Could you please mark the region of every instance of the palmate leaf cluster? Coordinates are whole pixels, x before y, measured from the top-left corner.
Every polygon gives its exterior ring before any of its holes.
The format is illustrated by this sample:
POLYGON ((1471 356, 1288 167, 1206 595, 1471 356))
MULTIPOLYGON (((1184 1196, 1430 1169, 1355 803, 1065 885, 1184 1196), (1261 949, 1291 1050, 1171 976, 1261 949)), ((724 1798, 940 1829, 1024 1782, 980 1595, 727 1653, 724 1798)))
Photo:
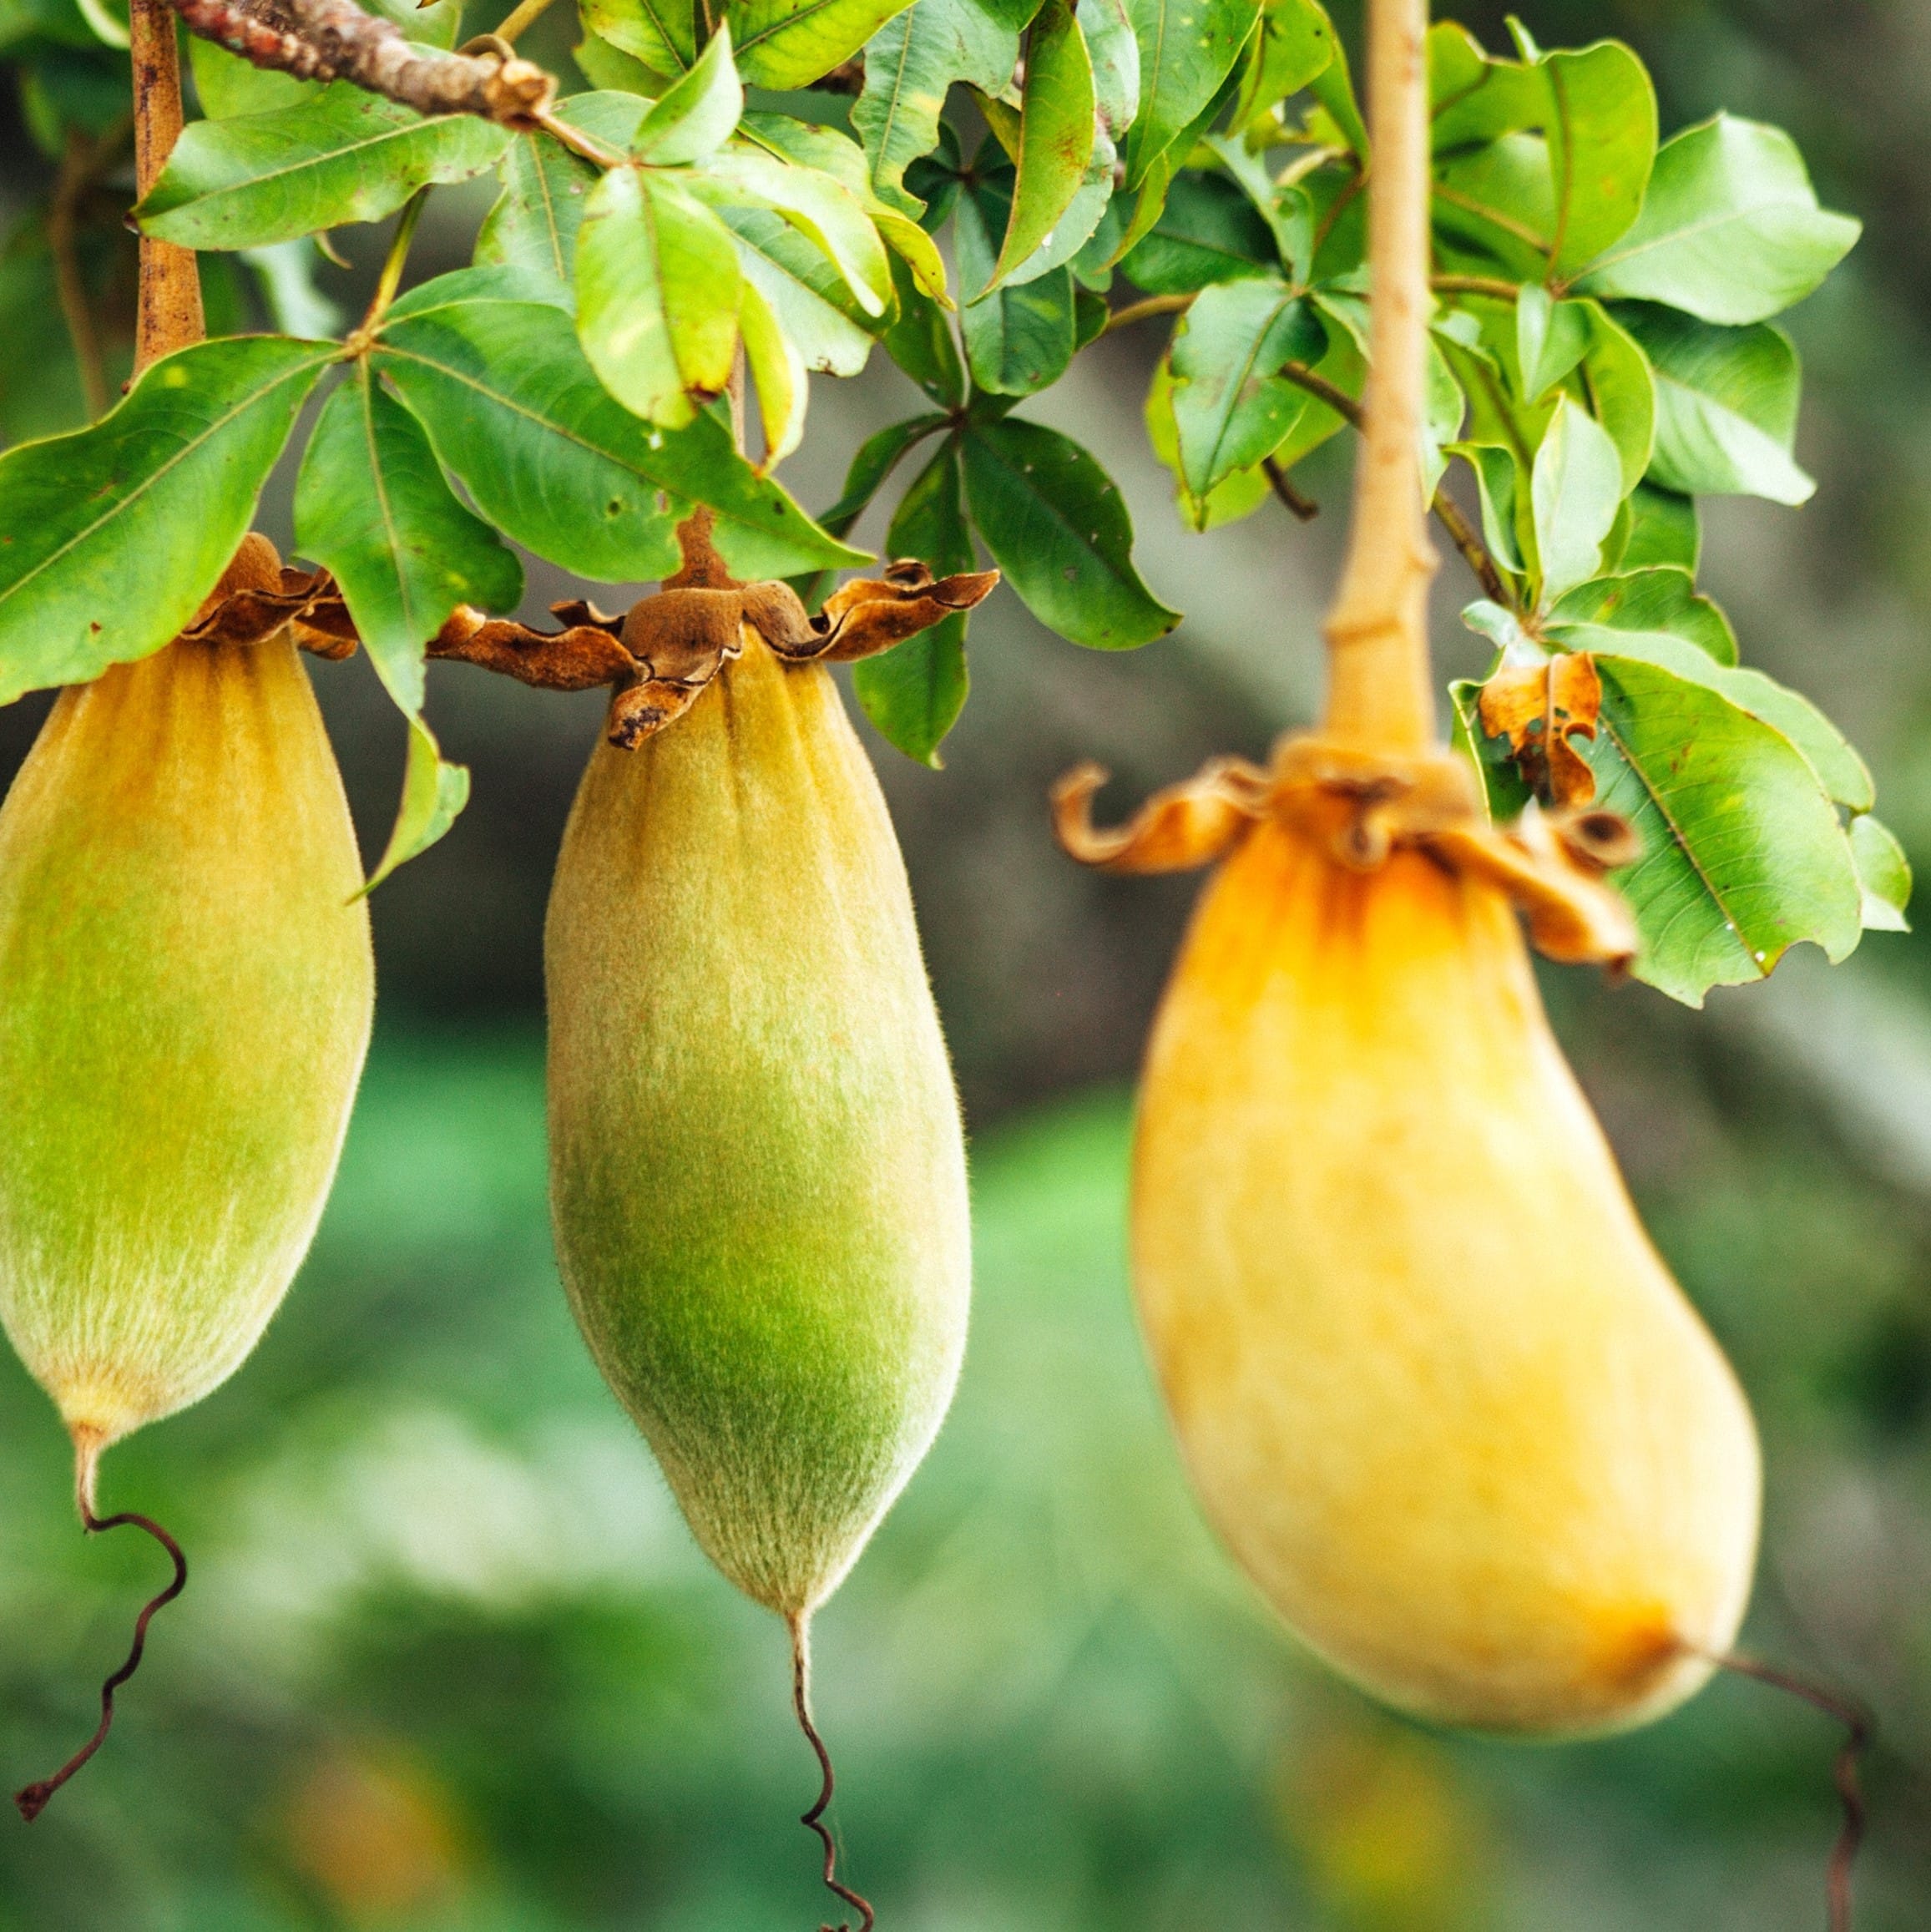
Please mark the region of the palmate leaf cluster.
MULTIPOLYGON (((562 129, 520 131, 265 73, 194 43, 200 112, 135 216, 144 232, 252 269, 284 333, 216 340, 161 362, 97 426, 0 458, 0 700, 159 649, 213 585, 307 401, 326 389, 300 465, 296 548, 336 576, 382 680, 413 727, 404 810, 384 870, 445 828, 467 786, 422 723, 424 645, 460 603, 507 610, 523 590, 514 543, 594 583, 652 579, 675 567, 676 523, 707 504, 730 566, 819 592, 861 555, 842 541, 896 473, 902 485, 885 547, 951 572, 988 556, 1041 622, 1079 645, 1130 649, 1179 621, 1139 578, 1126 508, 1102 467, 1070 437, 1015 413, 1118 317, 1171 329, 1145 400, 1146 426, 1186 523, 1204 530, 1293 495, 1292 469, 1357 417, 1368 375, 1365 126, 1340 39, 1318 0, 582 0, 577 65, 593 84, 562 102, 562 129), (304 280, 316 237, 492 170, 501 185, 468 269, 422 284, 345 336, 304 280), (841 499, 814 520, 771 473, 803 432, 811 373, 852 376, 882 347, 930 405, 859 450, 841 499), (739 453, 721 397, 741 352, 754 392, 761 462, 739 453)), ((1682 999, 1765 973, 1799 939, 1843 958, 1868 926, 1899 926, 1909 877, 1855 751, 1803 698, 1739 665, 1730 624, 1696 586, 1699 498, 1744 493, 1798 505, 1813 487, 1792 455, 1800 369, 1775 316, 1814 291, 1857 238, 1857 223, 1821 208, 1795 145, 1778 129, 1723 114, 1660 141, 1653 87, 1620 43, 1543 53, 1519 25, 1504 56, 1446 21, 1433 28, 1435 287, 1423 481, 1463 503, 1460 543, 1483 580, 1468 615, 1514 672, 1569 651, 1590 654, 1603 693, 1593 736, 1576 738, 1599 799, 1637 826, 1644 857, 1620 876, 1644 934, 1638 972, 1682 999)), ((16 0, 0 38, 22 66, 36 133, 53 151, 111 139, 116 77, 111 0, 16 0)), ((854 670, 859 701, 901 751, 932 763, 968 691, 963 614, 854 670)), ((1476 685, 1453 693, 1460 733, 1499 817, 1528 804, 1537 765, 1484 731, 1476 685)), ((46 291, 45 235, 29 222, 0 263, 0 306, 46 291)), ((461 30, 453 0, 408 16, 411 35, 447 45, 461 30)), ((0 397, 13 432, 49 427, 0 397)))

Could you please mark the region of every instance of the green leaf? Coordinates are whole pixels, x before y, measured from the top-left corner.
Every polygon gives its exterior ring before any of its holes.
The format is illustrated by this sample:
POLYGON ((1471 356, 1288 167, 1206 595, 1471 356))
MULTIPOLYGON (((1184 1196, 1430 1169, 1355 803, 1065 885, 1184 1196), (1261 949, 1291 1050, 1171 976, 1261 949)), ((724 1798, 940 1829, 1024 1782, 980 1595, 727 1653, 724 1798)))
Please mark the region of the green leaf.
POLYGON ((1171 347, 1172 404, 1183 480, 1192 496, 1204 499, 1231 472, 1253 467, 1279 446, 1309 403, 1307 393, 1277 374, 1285 362, 1316 360, 1326 347, 1325 333, 1305 301, 1279 281, 1251 279, 1211 286, 1201 292, 1175 332, 1171 347))
POLYGON ((940 116, 950 85, 959 82, 996 95, 1010 82, 1018 58, 1019 33, 973 0, 917 0, 881 28, 866 49, 864 88, 852 109, 852 125, 862 141, 872 190, 887 205, 914 216, 924 213, 924 204, 904 187, 903 176, 907 164, 933 152, 938 144, 940 116))
POLYGON ((1589 348, 1590 338, 1590 306, 1579 301, 1556 301, 1539 284, 1530 282, 1521 288, 1515 308, 1517 356, 1524 399, 1537 402, 1576 367, 1589 348))
POLYGON ((1549 105, 1544 78, 1521 62, 1491 58, 1467 28, 1453 21, 1441 21, 1429 29, 1427 43, 1430 74, 1432 145, 1436 156, 1486 145, 1504 135, 1541 125, 1549 105))
POLYGON ((573 60, 595 91, 620 91, 639 98, 643 106, 676 76, 657 73, 591 31, 572 50, 573 60))
POLYGON ((459 604, 468 603, 497 613, 514 609, 523 592, 522 566, 491 528, 460 503, 444 479, 425 432, 412 413, 376 379, 365 361, 356 362, 326 403, 308 446, 297 482, 294 507, 297 549, 336 576, 370 658, 393 700, 409 716, 418 715, 424 700, 424 648, 459 604))
POLYGON ((1140 109, 1126 140, 1125 186, 1138 187, 1158 159, 1213 100, 1233 68, 1260 16, 1260 0, 1128 0, 1140 53, 1140 109))
POLYGON ((1010 216, 990 283, 995 286, 1049 240, 1081 188, 1095 142, 1095 98, 1091 60, 1069 0, 1046 0, 1029 31, 1014 190, 1010 216))
POLYGON ((741 331, 748 372, 755 385, 765 446, 759 468, 769 471, 796 448, 802 437, 808 399, 808 375, 802 358, 785 335, 775 312, 751 281, 741 284, 741 331))
POLYGON ((1279 255, 1269 226, 1236 183, 1218 175, 1189 172, 1174 180, 1160 217, 1120 260, 1122 272, 1149 294, 1191 293, 1211 284, 1275 271, 1279 255))
POLYGON ((1621 466, 1613 442, 1597 422, 1565 395, 1559 399, 1534 461, 1530 500, 1544 604, 1596 574, 1603 549, 1622 498, 1621 466))
POLYGON ((1545 125, 1554 187, 1554 232, 1548 272, 1557 278, 1572 274, 1624 235, 1639 215, 1657 151, 1657 109, 1654 88, 1640 59, 1620 42, 1602 41, 1580 50, 1552 52, 1539 63, 1550 97, 1545 125))
POLYGON ((468 799, 470 779, 465 768, 444 763, 422 720, 425 646, 459 604, 473 603, 496 612, 513 609, 523 592, 522 566, 491 529, 458 503, 442 476, 422 425, 359 362, 328 400, 310 443, 297 483, 295 507, 298 549, 335 574, 378 676, 410 723, 409 756, 402 806, 385 853, 366 891, 442 835, 468 799))
POLYGON ((376 346, 379 366, 423 423, 442 465, 461 478, 481 513, 508 537, 578 575, 612 584, 659 578, 678 567, 674 526, 695 502, 716 511, 718 546, 737 575, 751 579, 863 563, 866 556, 825 535, 773 479, 761 478, 732 446, 729 429, 707 411, 682 431, 666 432, 647 425, 608 394, 582 352, 568 312, 550 304, 493 295, 488 274, 447 276, 409 293, 390 311, 376 346))
POLYGON ((1549 636, 1569 650, 1610 654, 1661 666, 1676 677, 1719 693, 1736 706, 1780 731, 1803 756, 1827 798, 1855 812, 1868 811, 1875 797, 1869 771, 1842 734, 1808 700, 1756 670, 1721 664, 1693 642, 1666 632, 1571 623, 1549 628, 1549 636))
POLYGON ((1734 665, 1738 657, 1736 639, 1726 616, 1711 599, 1696 592, 1690 569, 1677 565, 1651 565, 1600 578, 1576 587, 1555 601, 1548 613, 1550 635, 1559 635, 1559 626, 1573 624, 1595 625, 1619 631, 1663 632, 1688 641, 1719 665, 1734 665))
POLYGON ((1821 210, 1795 143, 1781 129, 1721 114, 1673 137, 1658 153, 1646 199, 1635 224, 1576 280, 1577 291, 1604 296, 1637 297, 1663 302, 1713 323, 1740 325, 1762 321, 1810 294, 1853 245, 1862 230, 1856 220, 1821 210))
POLYGON ((906 0, 732 0, 728 11, 738 49, 738 68, 748 84, 775 90, 805 89, 858 52, 883 25, 902 10, 906 0))
POLYGON ((1093 69, 1096 113, 1101 129, 1115 144, 1124 139, 1139 112, 1140 93, 1140 53, 1128 0, 1083 0, 1078 18, 1093 69))
POLYGON ((1865 929, 1907 932, 1911 929, 1906 913, 1913 884, 1911 865, 1900 843, 1887 826, 1867 813, 1853 819, 1848 831, 1860 883, 1862 918, 1865 929))
POLYGON ((1307 85, 1332 63, 1337 43, 1332 24, 1318 0, 1263 0, 1257 36, 1252 42, 1231 123, 1236 131, 1243 130, 1256 118, 1307 85))
POLYGON ((1810 765, 1785 735, 1708 687, 1633 656, 1596 655, 1603 695, 1597 739, 1583 748, 1597 779, 1597 802, 1629 819, 1643 842, 1643 857, 1615 878, 1636 916, 1642 940, 1635 973, 1686 1004, 1699 1005, 1710 986, 1744 983, 1766 976, 1792 943, 1813 940, 1835 961, 1854 949, 1862 929, 1859 885, 1848 841, 1810 765))
POLYGON ((0 705, 37 687, 89 681, 110 665, 141 658, 168 644, 192 618, 248 531, 257 495, 336 345, 252 336, 203 342, 161 359, 143 373, 127 397, 97 424, 65 436, 18 446, 0 457, 0 705))
POLYGON ((1556 240, 1557 213, 1553 173, 1547 142, 1541 135, 1516 131, 1477 149, 1450 154, 1438 164, 1433 197, 1433 222, 1438 231, 1499 264, 1509 280, 1540 281, 1556 240))
POLYGON ((1744 328, 1718 328, 1662 309, 1633 305, 1618 311, 1654 369, 1657 402, 1656 436, 1650 475, 1662 486, 1686 494, 1755 494, 1786 505, 1802 504, 1814 493, 1815 482, 1796 464, 1792 454, 1802 377, 1795 349, 1781 331, 1763 323, 1744 328))
POLYGON ((1153 598, 1133 567, 1131 521, 1116 487, 1089 453, 1057 432, 1030 422, 972 422, 963 434, 963 456, 973 521, 1007 579, 1039 620, 1075 643, 1098 649, 1130 649, 1165 634, 1180 618, 1153 598))
POLYGON ((1467 461, 1477 480, 1485 546, 1503 569, 1519 577, 1527 569, 1517 533, 1520 508, 1528 499, 1518 461, 1511 449, 1494 443, 1473 441, 1446 445, 1445 453, 1467 461))
POLYGON ((1365 164, 1369 156, 1368 134, 1354 92, 1345 45, 1336 36, 1332 59, 1310 78, 1309 89, 1355 159, 1365 164))
POLYGON ((968 398, 968 387, 959 351, 943 311, 916 286, 910 270, 900 263, 893 268, 898 306, 897 317, 881 337, 893 361, 934 401, 948 409, 962 407, 968 398))
POLYGON ((599 171, 543 134, 534 132, 516 135, 499 164, 503 190, 479 230, 473 259, 478 266, 515 266, 549 275, 567 286, 574 276, 576 239, 587 199, 600 178, 599 171))
MULTIPOLYGON (((882 735, 908 757, 934 769, 942 765, 937 750, 962 711, 970 686, 965 651, 968 615, 962 611, 874 658, 863 660, 853 666, 853 689, 862 709, 882 735)), ((907 489, 893 517, 886 543, 889 555, 920 558, 939 576, 977 568, 965 517, 956 437, 948 437, 907 489)))
POLYGON ((388 844, 381 860, 362 889, 365 894, 382 883, 402 864, 437 842, 448 830, 468 801, 471 782, 468 768, 443 761, 436 739, 420 718, 411 717, 402 800, 388 844))
POLYGON ((671 81, 689 70, 697 58, 698 36, 694 8, 685 0, 579 0, 584 27, 593 34, 637 62, 660 81, 671 81))
POLYGON ((893 297, 890 265, 885 247, 859 199, 830 173, 798 163, 778 159, 761 148, 741 142, 715 155, 688 180, 690 192, 708 204, 732 200, 770 208, 805 234, 831 260, 865 315, 882 317, 893 297))
POLYGON ((741 269, 771 305, 808 367, 844 377, 855 376, 865 367, 872 345, 875 321, 867 316, 835 265, 811 238, 765 206, 718 201, 711 210, 736 239, 741 269))
POLYGON ((317 83, 302 81, 286 73, 258 68, 246 60, 210 41, 190 34, 187 42, 195 91, 204 114, 211 120, 286 110, 302 100, 313 98, 321 89, 317 83))
POLYGON ((1156 366, 1144 406, 1144 418, 1153 453, 1175 477, 1176 504, 1189 526, 1200 534, 1251 514, 1273 493, 1268 478, 1260 465, 1231 473, 1204 498, 1196 497, 1188 488, 1181 466, 1178 427, 1175 418, 1172 377, 1169 357, 1164 356, 1156 366))
POLYGON ((511 139, 504 130, 473 114, 427 118, 342 82, 291 107, 269 113, 192 124, 183 131, 159 179, 134 212, 144 233, 193 248, 234 250, 282 240, 349 223, 374 221, 396 210, 424 185, 461 181, 495 165, 511 139))
POLYGON ((681 427, 694 419, 697 401, 724 392, 737 346, 741 273, 732 232, 664 172, 622 166, 609 170, 589 199, 579 235, 577 272, 579 334, 589 360, 613 395, 639 416, 665 427, 681 427))
MULTIPOLYGON (((960 325, 971 374, 978 387, 998 395, 1030 394, 1059 379, 1071 360, 1075 341, 1074 286, 1069 270, 1062 268, 1024 284, 1000 287, 963 307, 960 325)), ((997 237, 1003 235, 1008 218, 1013 169, 993 163, 993 145, 989 139, 982 148, 973 180, 958 197, 954 236, 961 282, 965 290, 982 289, 991 276, 997 237)))
POLYGON ((1632 513, 1632 521, 1618 568, 1628 571, 1650 565, 1673 565, 1694 574, 1700 559, 1700 531, 1695 500, 1645 482, 1631 493, 1625 507, 1632 513))
POLYGON ((648 110, 632 139, 632 152, 639 160, 660 167, 694 164, 712 156, 731 135, 744 109, 743 89, 732 58, 729 24, 721 23, 694 64, 648 110))
POLYGON ((1587 326, 1587 344, 1580 363, 1567 379, 1570 395, 1588 407, 1609 435, 1619 454, 1623 494, 1633 491, 1650 468, 1656 445, 1658 405, 1656 379, 1646 355, 1630 335, 1595 301, 1559 304, 1559 309, 1580 308, 1587 326))

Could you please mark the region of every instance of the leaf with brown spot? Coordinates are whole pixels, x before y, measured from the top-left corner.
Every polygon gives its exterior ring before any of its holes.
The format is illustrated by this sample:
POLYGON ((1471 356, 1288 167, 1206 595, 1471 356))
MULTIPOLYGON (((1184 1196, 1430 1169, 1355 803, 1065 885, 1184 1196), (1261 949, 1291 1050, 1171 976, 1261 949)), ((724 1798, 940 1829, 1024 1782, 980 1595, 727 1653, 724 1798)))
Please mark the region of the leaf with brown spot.
POLYGON ((1490 736, 1506 738, 1525 779, 1544 801, 1564 809, 1587 805, 1595 797, 1595 774, 1571 742, 1573 737, 1595 738, 1601 700, 1601 687, 1594 661, 1587 653, 1564 654, 1540 664, 1501 670, 1483 686, 1479 706, 1482 725, 1490 736))

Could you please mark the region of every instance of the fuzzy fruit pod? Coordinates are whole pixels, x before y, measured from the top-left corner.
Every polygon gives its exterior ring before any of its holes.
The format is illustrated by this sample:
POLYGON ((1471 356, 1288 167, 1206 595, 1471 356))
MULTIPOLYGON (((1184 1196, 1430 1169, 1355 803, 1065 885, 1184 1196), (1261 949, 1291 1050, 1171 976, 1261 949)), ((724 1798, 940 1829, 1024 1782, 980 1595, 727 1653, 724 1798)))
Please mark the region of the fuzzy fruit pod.
POLYGON ((1488 867, 1455 856, 1459 833, 1410 838, 1397 822, 1363 847, 1362 801, 1317 781, 1286 784, 1258 808, 1206 893, 1157 1017, 1141 1093, 1135 1160, 1133 1242, 1140 1317, 1194 1481, 1222 1536, 1278 1610, 1333 1666, 1389 1703, 1436 1722, 1550 1735, 1619 1728, 1655 1717, 1693 1692, 1732 1641, 1747 1599, 1757 1532, 1761 1470, 1752 1420, 1729 1367, 1645 1236, 1602 1135, 1546 1024, 1512 903, 1488 867))
POLYGON ((336 766, 306 673, 286 632, 257 645, 184 641, 62 694, 0 811, 0 1317, 26 1364, 55 1401, 82 1454, 83 1496, 99 1448, 208 1393, 242 1363, 271 1317, 310 1243, 333 1176, 369 1036, 374 972, 357 851, 336 766))
POLYGON ((553 1201, 564 1281, 597 1363, 650 1441, 699 1541, 727 1578, 796 1625, 833 1591, 926 1450, 949 1402, 963 1355, 969 1285, 968 1215, 960 1118, 895 837, 871 766, 822 668, 784 666, 748 628, 742 645, 675 726, 631 751, 599 746, 576 800, 555 876, 547 929, 553 1201))

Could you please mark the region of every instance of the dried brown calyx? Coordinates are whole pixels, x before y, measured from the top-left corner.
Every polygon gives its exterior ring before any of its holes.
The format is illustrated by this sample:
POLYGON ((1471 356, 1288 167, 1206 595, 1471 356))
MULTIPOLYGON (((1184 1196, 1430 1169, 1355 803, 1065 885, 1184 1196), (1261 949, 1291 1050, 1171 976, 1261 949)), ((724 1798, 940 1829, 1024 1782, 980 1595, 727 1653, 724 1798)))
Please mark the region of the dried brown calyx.
POLYGON ((552 606, 564 628, 550 633, 461 607, 428 647, 432 656, 463 659, 542 688, 574 690, 609 685, 614 689, 606 732, 611 743, 629 749, 682 716, 753 633, 784 663, 847 662, 882 653, 951 615, 976 607, 998 583, 998 572, 966 573, 936 580, 925 564, 907 559, 889 563, 882 578, 853 579, 834 591, 815 617, 790 586, 778 580, 745 584, 731 577, 711 541, 711 513, 701 509, 679 527, 683 567, 619 618, 580 600, 552 606))
POLYGON ((1281 739, 1267 770, 1235 757, 1213 759, 1193 779, 1155 792, 1124 826, 1103 832, 1092 825, 1089 803, 1108 776, 1098 765, 1083 763, 1059 781, 1052 795, 1056 832, 1064 848, 1079 862, 1117 872, 1184 870, 1221 859, 1261 821, 1273 819, 1317 840, 1337 862, 1363 871, 1377 868, 1397 846, 1419 848, 1452 869, 1487 880, 1515 901, 1536 947, 1553 960, 1623 967, 1634 956, 1637 936, 1627 905, 1602 882, 1605 872, 1633 862, 1640 849, 1627 822, 1606 810, 1534 810, 1506 829, 1488 822, 1467 766, 1454 754, 1438 749, 1409 754, 1363 751, 1307 734, 1281 739))
POLYGON ((185 642, 256 645, 291 627, 300 647, 329 659, 346 658, 355 650, 359 640, 338 588, 326 570, 306 573, 283 564, 271 541, 258 532, 248 533, 215 586, 180 635, 185 642))

